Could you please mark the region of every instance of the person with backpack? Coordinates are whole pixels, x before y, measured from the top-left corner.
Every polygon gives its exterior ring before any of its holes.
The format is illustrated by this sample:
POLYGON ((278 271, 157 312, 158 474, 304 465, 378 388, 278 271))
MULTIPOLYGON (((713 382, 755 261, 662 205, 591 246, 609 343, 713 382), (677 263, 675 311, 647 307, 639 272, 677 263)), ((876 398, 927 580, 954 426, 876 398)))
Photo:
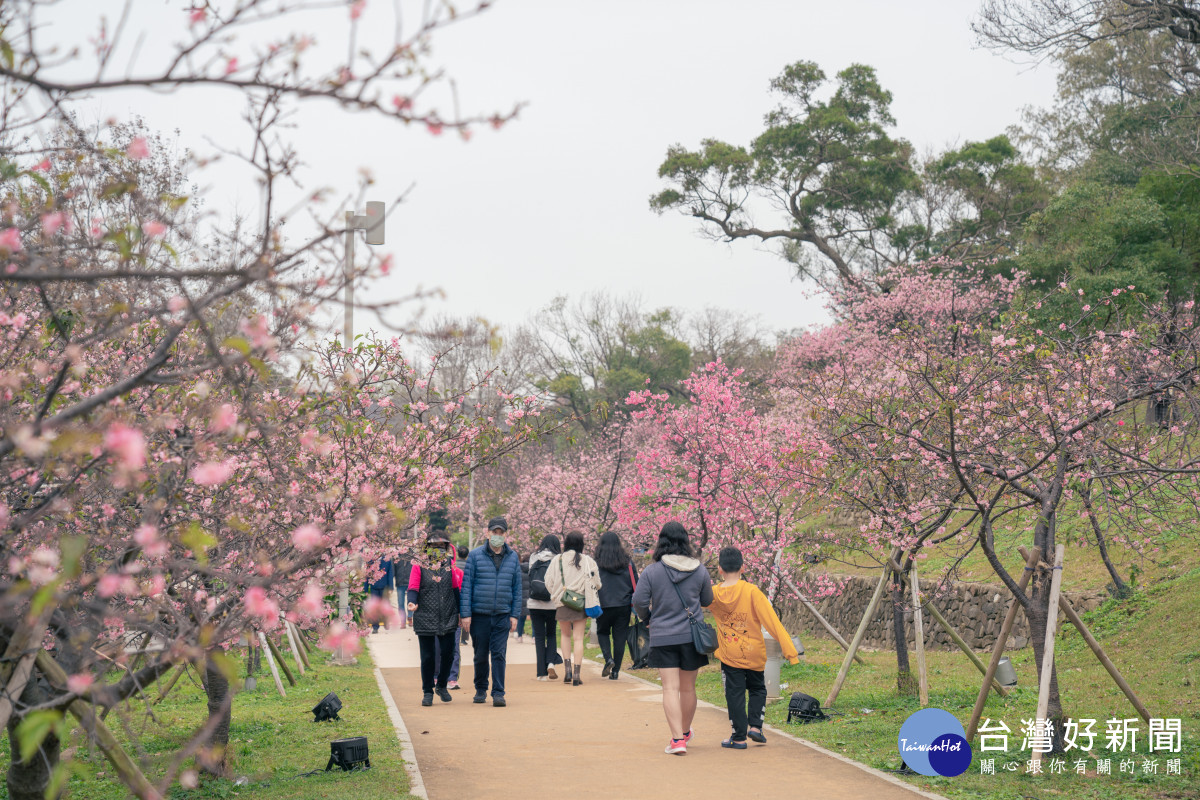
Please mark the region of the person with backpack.
POLYGON ((558 536, 551 534, 543 538, 537 551, 530 556, 529 562, 530 592, 528 604, 530 621, 535 648, 536 662, 536 679, 540 681, 556 680, 558 676, 553 666, 564 663, 558 651, 556 633, 557 629, 556 614, 557 603, 553 600, 546 584, 546 577, 549 565, 554 556, 561 552, 561 544, 558 536))
POLYGON ((463 584, 463 572, 455 567, 448 537, 443 530, 433 530, 427 536, 423 553, 413 559, 407 591, 407 610, 412 614, 412 626, 419 642, 423 695, 422 706, 432 706, 434 689, 443 703, 452 701, 447 685, 452 664, 455 638, 454 634, 459 625, 460 595, 463 584))
POLYGON ((600 580, 596 562, 589 556, 584 554, 584 535, 578 531, 571 531, 565 535, 563 553, 553 557, 546 571, 546 584, 553 600, 558 603, 555 614, 562 633, 562 646, 565 652, 569 641, 573 640, 572 658, 566 659, 564 682, 577 686, 582 685, 581 674, 587 617, 598 617, 601 612, 598 595, 600 580))
POLYGON ((630 556, 618 534, 609 530, 600 537, 595 552, 595 560, 598 566, 601 585, 598 595, 601 613, 596 622, 598 639, 605 663, 601 676, 617 681, 624 655, 630 624, 632 598, 637 579, 637 574, 630 556))
POLYGON ((506 707, 505 686, 506 658, 509 632, 515 631, 520 611, 522 594, 520 566, 517 555, 507 542, 508 523, 504 517, 496 517, 488 522, 489 537, 482 545, 470 551, 465 564, 460 610, 461 624, 465 632, 469 630, 474 646, 474 684, 476 691, 473 702, 477 704, 485 703, 487 698, 490 657, 493 707, 506 707))
POLYGON ((676 520, 663 525, 654 550, 652 563, 644 570, 633 594, 632 605, 638 616, 649 624, 651 650, 649 664, 660 671, 664 712, 672 736, 665 753, 683 755, 692 737, 692 723, 697 706, 696 681, 699 668, 708 664, 708 656, 697 649, 692 630, 693 620, 703 622, 703 609, 713 603, 712 579, 694 555, 687 529, 676 520))

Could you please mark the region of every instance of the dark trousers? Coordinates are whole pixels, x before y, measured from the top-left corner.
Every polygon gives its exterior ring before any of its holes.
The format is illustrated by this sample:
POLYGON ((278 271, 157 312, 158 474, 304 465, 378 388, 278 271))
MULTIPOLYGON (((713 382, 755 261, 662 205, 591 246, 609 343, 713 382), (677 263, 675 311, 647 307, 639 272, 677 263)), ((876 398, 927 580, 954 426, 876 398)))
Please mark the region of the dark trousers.
POLYGON ((477 693, 487 691, 488 685, 490 659, 493 698, 505 696, 505 675, 507 643, 511 627, 510 617, 506 615, 487 615, 475 614, 471 617, 470 636, 474 645, 474 685, 477 693))
POLYGON ((537 676, 547 676, 550 664, 562 664, 564 659, 558 654, 556 639, 557 624, 554 609, 541 609, 533 608, 528 611, 530 619, 534 641, 537 667, 537 676))
POLYGON ((613 607, 605 607, 597 620, 597 634, 600 648, 606 661, 614 661, 614 669, 620 669, 625 652, 631 615, 631 605, 613 607))
POLYGON ((453 631, 439 636, 431 635, 418 635, 423 693, 433 692, 436 678, 436 685, 442 687, 446 685, 452 664, 455 635, 453 631))
MULTIPOLYGON (((460 661, 460 650, 459 643, 462 632, 461 627, 456 627, 454 634, 453 657, 448 680, 451 682, 456 682, 458 678, 460 661)), ((435 663, 439 663, 441 648, 440 643, 435 642, 435 663)), ((439 681, 438 685, 442 685, 439 681)))
POLYGON ((747 738, 748 725, 760 729, 764 720, 764 712, 767 695, 763 670, 752 670, 734 667, 722 664, 728 713, 732 727, 732 740, 743 741, 747 738), (747 693, 749 698, 747 707, 747 693))
POLYGON ((518 619, 518 624, 516 632, 518 637, 523 637, 525 632, 526 623, 529 612, 527 608, 523 608, 518 619))

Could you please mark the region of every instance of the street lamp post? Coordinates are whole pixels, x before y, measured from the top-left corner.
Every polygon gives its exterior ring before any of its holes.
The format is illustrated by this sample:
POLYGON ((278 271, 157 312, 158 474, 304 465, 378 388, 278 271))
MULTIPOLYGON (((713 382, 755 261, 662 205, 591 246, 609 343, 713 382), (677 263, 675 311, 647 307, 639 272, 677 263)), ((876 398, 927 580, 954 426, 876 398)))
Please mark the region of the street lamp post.
MULTIPOLYGON (((352 211, 346 211, 345 252, 344 272, 345 282, 344 332, 344 346, 349 350, 353 348, 354 268, 355 231, 364 229, 367 245, 384 245, 385 203, 378 201, 368 201, 365 215, 357 215, 352 211)), ((344 618, 349 614, 349 585, 344 579, 339 586, 339 617, 344 618)), ((356 659, 345 654, 340 645, 330 663, 334 665, 348 665, 356 663, 356 659)))

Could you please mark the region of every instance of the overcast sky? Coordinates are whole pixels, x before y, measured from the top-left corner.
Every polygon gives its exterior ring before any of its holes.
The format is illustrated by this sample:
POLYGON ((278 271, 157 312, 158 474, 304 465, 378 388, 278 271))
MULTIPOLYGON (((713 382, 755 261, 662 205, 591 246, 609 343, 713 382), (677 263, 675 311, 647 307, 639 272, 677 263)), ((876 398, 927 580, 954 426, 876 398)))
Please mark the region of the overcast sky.
MULTIPOLYGON (((527 102, 518 120, 499 131, 481 131, 468 143, 449 133, 433 138, 421 127, 333 111, 330 105, 307 110, 294 133, 305 161, 304 183, 351 191, 359 166, 371 167, 385 200, 416 183, 409 200, 390 220, 385 248, 396 255, 397 269, 374 289, 376 297, 404 295, 418 284, 446 291, 432 309, 515 324, 557 295, 599 290, 639 294, 649 307, 724 307, 755 314, 772 330, 820 322, 823 302, 776 255, 746 242, 723 244, 700 237, 693 221, 675 213, 658 217, 648 209, 648 197, 662 187, 655 174, 669 144, 692 146, 709 137, 746 145, 762 129, 762 117, 774 104, 766 87, 787 63, 813 59, 831 75, 855 61, 871 65, 894 98, 895 133, 923 149, 991 137, 1018 120, 1022 106, 1048 104, 1055 87, 1052 70, 1019 65, 975 47, 968 24, 977 7, 971 0, 862 0, 858 2, 734 0, 498 0, 490 11, 436 34, 434 57, 456 79, 462 110, 489 112, 527 102)), ((232 129, 242 101, 230 92, 211 91, 173 94, 126 93, 97 100, 96 114, 142 115, 156 128, 180 130, 182 144, 206 151, 205 137, 219 138, 232 129)), ((138 0, 138 22, 151 32, 145 52, 183 38, 185 2, 138 0)), ((79 41, 93 30, 90 14, 119 12, 116 0, 68 0, 53 33, 79 41)), ((259 200, 253 185, 207 177, 209 210, 254 212, 259 200)), ((335 9, 297 21, 298 30, 318 30, 318 46, 338 50, 347 10, 335 9)), ((369 0, 363 21, 391 28, 391 2, 369 0)))

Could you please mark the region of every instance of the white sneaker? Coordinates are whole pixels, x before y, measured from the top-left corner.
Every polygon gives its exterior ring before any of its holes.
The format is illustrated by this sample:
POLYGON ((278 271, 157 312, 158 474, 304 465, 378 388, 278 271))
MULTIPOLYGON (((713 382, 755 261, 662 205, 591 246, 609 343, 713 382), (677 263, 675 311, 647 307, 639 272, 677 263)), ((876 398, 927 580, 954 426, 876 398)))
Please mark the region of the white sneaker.
POLYGON ((535 680, 544 682, 550 680, 548 676, 537 676, 535 680))

